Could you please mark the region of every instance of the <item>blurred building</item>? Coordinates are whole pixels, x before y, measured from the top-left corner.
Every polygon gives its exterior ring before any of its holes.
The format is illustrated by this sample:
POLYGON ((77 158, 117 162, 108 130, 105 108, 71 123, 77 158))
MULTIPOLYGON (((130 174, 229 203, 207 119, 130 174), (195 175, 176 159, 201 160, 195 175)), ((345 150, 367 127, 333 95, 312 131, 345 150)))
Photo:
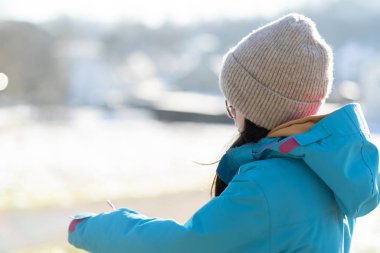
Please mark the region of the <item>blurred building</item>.
POLYGON ((102 45, 98 40, 80 39, 68 40, 60 41, 56 49, 56 53, 64 64, 66 66, 68 78, 68 101, 70 105, 103 106, 116 106, 123 103, 128 92, 126 86, 122 85, 115 76, 110 65, 104 59, 102 55, 102 45))

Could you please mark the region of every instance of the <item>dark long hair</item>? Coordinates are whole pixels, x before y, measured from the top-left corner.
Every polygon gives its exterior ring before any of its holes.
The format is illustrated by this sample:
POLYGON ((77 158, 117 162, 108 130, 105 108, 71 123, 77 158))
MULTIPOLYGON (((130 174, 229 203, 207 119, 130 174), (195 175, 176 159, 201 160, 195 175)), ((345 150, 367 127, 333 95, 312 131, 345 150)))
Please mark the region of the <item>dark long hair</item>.
MULTIPOLYGON (((266 129, 255 124, 247 119, 245 119, 245 122, 244 129, 230 147, 230 149, 236 147, 238 147, 247 143, 253 142, 257 142, 264 137, 270 132, 266 129)), ((228 185, 221 180, 216 173, 211 187, 211 196, 215 197, 220 195, 228 185)))

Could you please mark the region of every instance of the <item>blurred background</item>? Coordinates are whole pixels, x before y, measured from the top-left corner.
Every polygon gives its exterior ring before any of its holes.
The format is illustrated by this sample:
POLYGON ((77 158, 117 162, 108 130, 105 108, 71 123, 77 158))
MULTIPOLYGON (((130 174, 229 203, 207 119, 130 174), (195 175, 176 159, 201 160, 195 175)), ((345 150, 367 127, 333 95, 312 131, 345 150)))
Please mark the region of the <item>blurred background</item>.
MULTIPOLYGON (((0 71, 8 76, 8 84, 0 80, 0 224, 0 253, 49 252, 55 253, 79 252, 66 243, 66 231, 70 215, 85 211, 103 212, 111 210, 104 200, 110 199, 117 207, 127 206, 150 216, 176 219, 183 223, 210 198, 209 192, 216 165, 201 165, 197 163, 212 163, 218 160, 236 134, 233 124, 225 115, 223 98, 218 87, 218 74, 223 54, 250 31, 289 12, 304 13, 315 21, 321 34, 333 48, 335 58, 334 89, 321 113, 330 111, 349 102, 360 102, 366 115, 376 143, 380 145, 380 43, 380 1, 328 0, 311 1, 303 0, 232 1, 110 0, 106 1, 0 0, 0 71)), ((380 252, 380 226, 379 210, 359 220, 353 241, 353 252, 380 252)))

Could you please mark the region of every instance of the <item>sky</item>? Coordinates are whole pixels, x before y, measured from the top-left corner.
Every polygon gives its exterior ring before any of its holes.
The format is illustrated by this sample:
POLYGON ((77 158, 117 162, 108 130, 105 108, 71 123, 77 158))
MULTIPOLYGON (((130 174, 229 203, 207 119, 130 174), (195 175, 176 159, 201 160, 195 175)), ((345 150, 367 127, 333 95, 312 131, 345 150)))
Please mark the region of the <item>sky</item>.
POLYGON ((151 26, 158 26, 168 20, 178 24, 187 24, 197 21, 205 21, 222 18, 248 18, 254 16, 274 16, 285 11, 293 11, 303 6, 318 8, 328 1, 339 1, 337 0, 320 0, 316 1, 304 0, 289 0, 285 1, 281 0, 219 0, 124 0, 109 0, 103 1, 83 0, 0 0, 0 18, 22 20, 32 22, 41 22, 61 16, 67 16, 92 21, 111 23, 116 22, 122 19, 140 21, 151 26))

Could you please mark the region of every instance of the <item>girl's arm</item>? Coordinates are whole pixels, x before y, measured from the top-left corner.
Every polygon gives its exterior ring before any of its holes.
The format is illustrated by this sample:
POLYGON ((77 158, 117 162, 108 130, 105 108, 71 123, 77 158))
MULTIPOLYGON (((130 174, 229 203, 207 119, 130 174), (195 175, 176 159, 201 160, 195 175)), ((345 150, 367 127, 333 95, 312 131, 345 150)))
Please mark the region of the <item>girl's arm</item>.
POLYGON ((269 214, 266 200, 260 188, 255 182, 239 181, 232 181, 223 193, 210 201, 193 215, 183 226, 174 220, 168 219, 150 218, 132 210, 124 208, 108 213, 104 213, 82 219, 72 226, 69 233, 69 242, 76 247, 95 253, 184 253, 205 252, 209 253, 238 252, 247 252, 252 249, 256 252, 267 252, 269 245, 269 214))

